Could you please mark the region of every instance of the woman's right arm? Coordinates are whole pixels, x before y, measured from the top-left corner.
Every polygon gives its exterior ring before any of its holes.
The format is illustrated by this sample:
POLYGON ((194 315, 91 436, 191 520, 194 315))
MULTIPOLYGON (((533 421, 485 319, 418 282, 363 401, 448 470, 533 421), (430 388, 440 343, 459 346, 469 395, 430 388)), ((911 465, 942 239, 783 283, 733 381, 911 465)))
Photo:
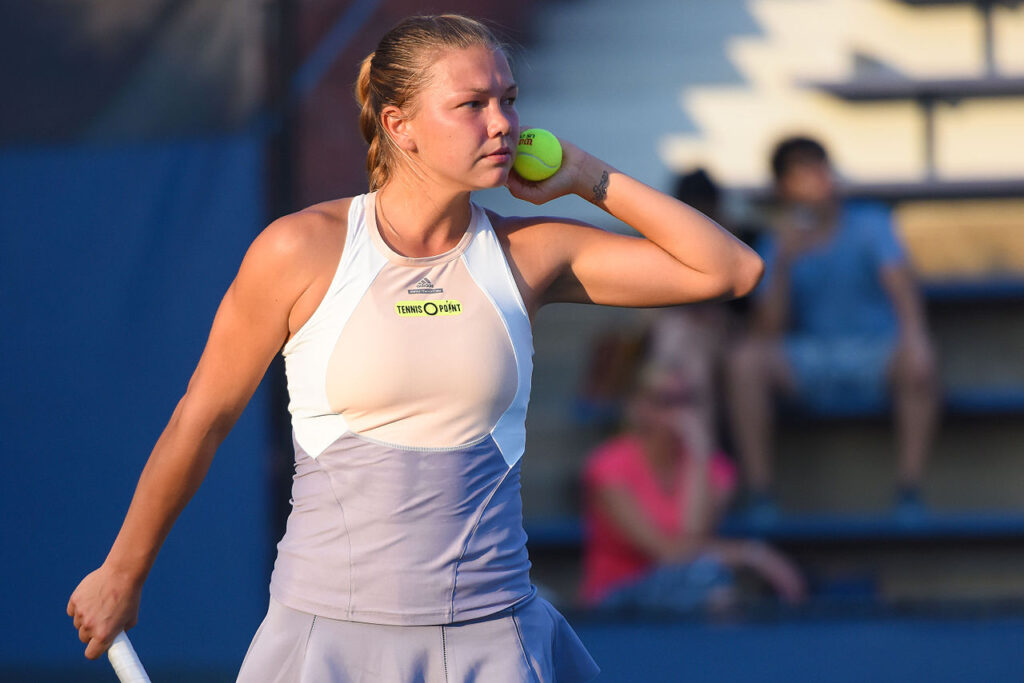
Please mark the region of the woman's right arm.
POLYGON ((158 440, 144 468, 122 526, 102 566, 85 577, 69 599, 67 612, 73 619, 88 658, 95 659, 105 652, 118 632, 136 623, 142 586, 171 527, 204 478, 216 450, 242 412, 271 361, 289 335, 293 308, 313 283, 331 237, 330 219, 316 212, 303 212, 277 220, 255 239, 218 308, 205 349, 184 394, 158 440))

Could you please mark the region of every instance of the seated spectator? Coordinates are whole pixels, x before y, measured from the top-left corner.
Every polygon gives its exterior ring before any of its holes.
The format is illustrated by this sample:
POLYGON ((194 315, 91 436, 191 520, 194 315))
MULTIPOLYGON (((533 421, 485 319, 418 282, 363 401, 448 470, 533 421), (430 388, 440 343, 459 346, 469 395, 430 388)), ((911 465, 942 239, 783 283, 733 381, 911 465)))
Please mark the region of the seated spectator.
MULTIPOLYGON (((718 431, 720 371, 727 342, 734 334, 741 314, 746 312, 746 298, 722 302, 706 302, 649 310, 635 317, 625 325, 621 319, 592 338, 587 362, 575 403, 575 415, 578 422, 596 427, 604 435, 620 427, 625 394, 640 357, 647 354, 657 363, 676 366, 683 365, 694 390, 705 396, 706 417, 714 430, 718 431)), ((724 224, 721 195, 718 185, 705 170, 699 168, 677 177, 674 196, 720 224, 724 224)), ((754 227, 742 224, 732 232, 746 244, 753 243, 754 227)))
POLYGON ((923 509, 919 493, 937 417, 936 362, 920 296, 902 246, 894 232, 888 208, 872 203, 839 200, 825 148, 813 139, 798 137, 781 142, 771 158, 779 209, 771 233, 758 248, 766 262, 766 274, 755 295, 751 337, 738 344, 727 365, 733 435, 752 495, 754 517, 768 522, 776 513, 772 496, 773 399, 780 390, 813 409, 840 410, 847 405, 885 406, 888 392, 892 391, 899 446, 899 470, 896 501, 900 512, 916 515, 923 509))
MULTIPOLYGON (((647 352, 651 363, 676 369, 682 372, 691 390, 699 396, 698 410, 702 412, 709 433, 718 434, 719 429, 721 370, 725 360, 723 351, 737 334, 741 321, 746 318, 747 297, 723 302, 708 302, 658 309, 652 317, 648 337, 647 352)), ((720 224, 726 225, 745 243, 752 244, 754 236, 754 227, 746 223, 734 228, 725 218, 718 186, 706 171, 699 168, 678 177, 674 193, 676 197, 720 224)))
POLYGON ((587 360, 575 400, 574 413, 578 423, 594 427, 602 437, 615 431, 621 423, 624 400, 632 374, 648 342, 648 325, 624 325, 618 323, 602 330, 591 337, 587 360))
POLYGON ((796 603, 805 596, 804 580, 790 562, 762 542, 716 538, 716 524, 729 502, 736 480, 735 468, 723 454, 713 449, 711 436, 699 409, 699 400, 678 371, 650 364, 641 372, 627 403, 628 431, 599 447, 589 458, 584 474, 586 530, 583 599, 590 606, 674 609, 687 610, 728 606, 735 599, 734 570, 749 569, 773 587, 786 602, 796 603))

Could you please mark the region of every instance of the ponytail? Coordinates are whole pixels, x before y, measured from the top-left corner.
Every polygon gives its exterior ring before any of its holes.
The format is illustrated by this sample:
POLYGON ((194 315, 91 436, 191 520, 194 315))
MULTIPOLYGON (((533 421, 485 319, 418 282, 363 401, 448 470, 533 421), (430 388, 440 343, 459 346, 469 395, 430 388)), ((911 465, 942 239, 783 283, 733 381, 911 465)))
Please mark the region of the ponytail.
POLYGON ((389 157, 383 153, 382 146, 391 141, 381 127, 378 114, 380 108, 373 94, 370 74, 375 53, 371 52, 361 63, 356 89, 356 99, 360 106, 359 125, 362 137, 369 145, 366 161, 367 174, 371 191, 379 190, 390 176, 389 157))

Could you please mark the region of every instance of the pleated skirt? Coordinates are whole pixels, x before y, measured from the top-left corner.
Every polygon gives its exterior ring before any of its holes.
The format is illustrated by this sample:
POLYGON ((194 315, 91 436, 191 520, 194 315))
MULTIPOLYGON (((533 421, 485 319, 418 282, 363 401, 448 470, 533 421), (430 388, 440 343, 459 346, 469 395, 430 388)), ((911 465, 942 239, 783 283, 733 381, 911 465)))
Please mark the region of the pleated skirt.
POLYGON ((385 625, 330 619, 289 608, 271 598, 269 609, 248 650, 237 679, 238 683, 555 683, 590 682, 600 670, 564 617, 547 600, 535 595, 528 600, 484 618, 438 626, 407 626, 385 625))

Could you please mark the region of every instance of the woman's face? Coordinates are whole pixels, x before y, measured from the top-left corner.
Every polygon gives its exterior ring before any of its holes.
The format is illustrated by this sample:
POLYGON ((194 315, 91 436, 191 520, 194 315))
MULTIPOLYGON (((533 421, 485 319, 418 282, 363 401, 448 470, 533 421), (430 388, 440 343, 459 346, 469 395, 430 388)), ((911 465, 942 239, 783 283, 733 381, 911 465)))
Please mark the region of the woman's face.
POLYGON ((437 180, 472 190, 504 185, 512 165, 519 131, 518 115, 514 106, 517 88, 504 54, 481 45, 464 49, 444 51, 428 70, 426 84, 417 96, 408 127, 409 136, 414 145, 411 155, 437 180))
POLYGON ((676 433, 687 414, 692 412, 697 397, 692 389, 681 375, 673 372, 662 372, 657 375, 646 379, 639 390, 633 398, 632 415, 634 426, 650 433, 676 433))

